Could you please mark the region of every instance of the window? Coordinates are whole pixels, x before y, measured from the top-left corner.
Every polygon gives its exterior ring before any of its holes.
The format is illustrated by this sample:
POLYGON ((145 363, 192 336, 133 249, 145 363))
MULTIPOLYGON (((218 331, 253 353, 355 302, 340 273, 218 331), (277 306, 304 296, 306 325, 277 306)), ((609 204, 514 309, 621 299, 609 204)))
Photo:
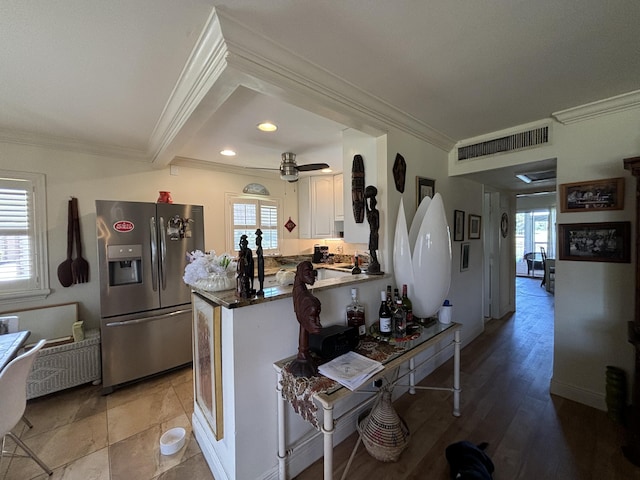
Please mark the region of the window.
POLYGON ((49 294, 48 283, 48 266, 46 245, 45 192, 45 175, 20 172, 0 171, 0 303, 8 303, 20 298, 33 297, 44 297, 49 294))
POLYGON ((262 246, 264 254, 279 254, 280 242, 279 218, 280 204, 278 200, 272 199, 249 197, 244 197, 228 194, 227 199, 229 224, 227 230, 227 251, 239 251, 239 243, 241 235, 247 235, 249 246, 255 254, 256 247, 255 240, 255 232, 259 227, 262 232, 262 246))

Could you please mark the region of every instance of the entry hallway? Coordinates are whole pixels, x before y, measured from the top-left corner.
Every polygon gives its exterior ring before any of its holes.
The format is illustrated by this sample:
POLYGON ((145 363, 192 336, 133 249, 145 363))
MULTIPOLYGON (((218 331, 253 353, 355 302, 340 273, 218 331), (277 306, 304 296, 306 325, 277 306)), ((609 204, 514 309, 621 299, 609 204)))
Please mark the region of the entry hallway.
MULTIPOLYGON (((376 461, 360 446, 347 478, 351 480, 449 480, 449 471, 444 454, 447 445, 463 439, 490 444, 487 450, 496 466, 495 480, 584 480, 640 479, 640 470, 625 459, 619 450, 624 441, 621 429, 602 412, 549 394, 553 345, 553 296, 540 287, 540 279, 517 278, 517 314, 488 322, 485 333, 462 350, 462 417, 452 417, 450 393, 426 392, 401 397, 394 405, 412 430, 410 444, 397 463, 387 464, 376 461)), ((29 402, 26 414, 35 427, 29 431, 21 424, 22 437, 54 471, 53 480, 212 480, 198 446, 191 435, 186 446, 175 456, 161 457, 158 444, 161 433, 172 426, 189 426, 193 399, 191 373, 189 368, 119 390, 107 397, 99 396, 99 387, 85 386, 29 402)), ((4 459, 0 464, 0 480, 49 479, 31 459, 4 459)), ((335 449, 335 478, 339 479, 358 437, 353 435, 335 449)), ((451 366, 448 362, 432 374, 423 384, 439 383, 450 378, 451 366)), ((318 480, 322 478, 322 465, 319 461, 298 476, 298 480, 318 480)), ((606 372, 593 372, 604 379, 606 372)))

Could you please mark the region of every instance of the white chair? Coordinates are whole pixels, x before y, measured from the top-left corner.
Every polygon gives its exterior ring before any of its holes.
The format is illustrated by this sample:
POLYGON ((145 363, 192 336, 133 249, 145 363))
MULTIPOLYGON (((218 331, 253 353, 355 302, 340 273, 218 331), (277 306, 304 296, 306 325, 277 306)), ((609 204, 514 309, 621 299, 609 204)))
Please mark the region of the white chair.
POLYGON ((31 457, 49 476, 53 473, 22 440, 11 431, 23 417, 26 406, 26 392, 27 380, 37 353, 45 345, 45 340, 41 340, 33 348, 12 360, 0 373, 0 434, 3 438, 3 447, 0 457, 6 456, 31 457), (4 440, 8 436, 29 455, 24 455, 4 451, 4 440))

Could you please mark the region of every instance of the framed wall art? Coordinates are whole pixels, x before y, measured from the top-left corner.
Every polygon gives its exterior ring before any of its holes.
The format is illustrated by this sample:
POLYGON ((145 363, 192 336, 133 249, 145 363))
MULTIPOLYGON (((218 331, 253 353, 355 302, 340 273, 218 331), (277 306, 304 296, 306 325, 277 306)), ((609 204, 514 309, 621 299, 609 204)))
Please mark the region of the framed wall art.
POLYGON ((559 260, 610 262, 629 263, 631 256, 630 234, 631 222, 597 222, 591 223, 558 224, 559 260))
POLYGON ((468 239, 480 239, 481 233, 481 216, 472 214, 469 214, 468 235, 468 239))
POLYGON ((435 180, 422 177, 416 177, 416 209, 420 204, 420 203, 424 197, 428 197, 433 198, 435 191, 435 180))
POLYGON ((463 241, 464 239, 465 213, 465 212, 460 210, 454 210, 454 241, 463 241))
POLYGON ((619 210, 624 208, 624 177, 581 182, 569 183, 560 185, 560 212, 570 212, 595 211, 610 210, 619 210))
POLYGON ((470 244, 471 243, 462 243, 461 246, 460 269, 460 271, 464 271, 468 270, 469 266, 470 244))
POLYGON ((206 419, 216 440, 221 440, 223 436, 222 374, 221 363, 221 307, 211 305, 195 293, 193 297, 194 331, 194 354, 195 401, 206 419))

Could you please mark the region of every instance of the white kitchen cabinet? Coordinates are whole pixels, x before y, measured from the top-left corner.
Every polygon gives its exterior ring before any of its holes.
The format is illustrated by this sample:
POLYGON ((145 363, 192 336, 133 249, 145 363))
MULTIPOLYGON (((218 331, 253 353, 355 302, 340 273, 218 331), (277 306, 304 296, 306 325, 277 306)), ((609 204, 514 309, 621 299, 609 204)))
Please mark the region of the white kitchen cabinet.
POLYGON ((330 238, 336 236, 334 225, 334 183, 333 176, 328 176, 313 176, 301 178, 298 182, 299 236, 301 238, 330 238))
POLYGON ((334 204, 334 217, 335 221, 344 221, 344 195, 343 178, 343 174, 338 174, 333 177, 334 204))

